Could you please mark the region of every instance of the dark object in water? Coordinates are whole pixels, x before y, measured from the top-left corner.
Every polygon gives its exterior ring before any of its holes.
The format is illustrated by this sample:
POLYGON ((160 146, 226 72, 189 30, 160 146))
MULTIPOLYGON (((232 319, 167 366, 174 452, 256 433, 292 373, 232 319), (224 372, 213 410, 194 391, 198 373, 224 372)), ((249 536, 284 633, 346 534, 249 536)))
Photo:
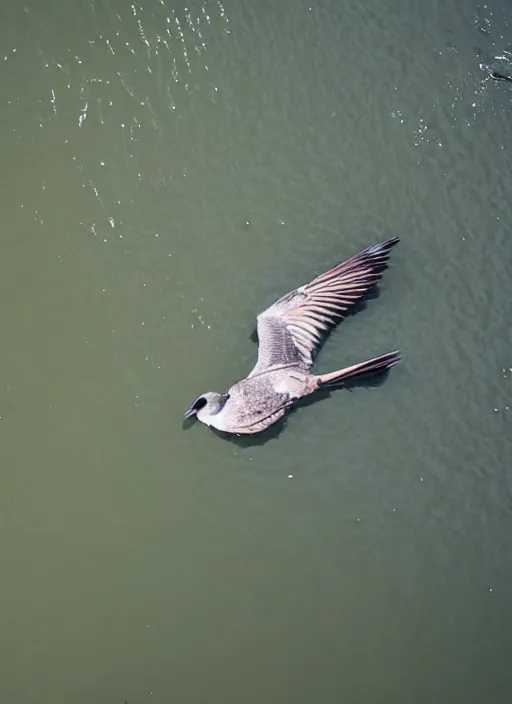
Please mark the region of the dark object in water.
POLYGON ((492 78, 496 80, 501 80, 505 81, 512 82, 512 74, 505 74, 501 72, 497 71, 490 71, 489 73, 491 77, 492 78))

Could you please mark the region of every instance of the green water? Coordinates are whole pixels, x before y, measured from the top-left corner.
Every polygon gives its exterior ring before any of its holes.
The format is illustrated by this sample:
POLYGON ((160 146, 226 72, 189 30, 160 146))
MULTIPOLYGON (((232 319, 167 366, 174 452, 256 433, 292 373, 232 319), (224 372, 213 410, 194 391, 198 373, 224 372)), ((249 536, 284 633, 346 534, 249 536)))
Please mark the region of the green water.
POLYGON ((512 14, 507 4, 466 2, 290 2, 122 0, 8 2, 1 9, 0 42, 2 344, 0 350, 0 704, 299 704, 504 704, 511 701, 512 463, 512 310, 511 295, 512 87, 488 78, 481 62, 507 62, 512 43, 512 14), (248 441, 220 439, 204 426, 183 427, 182 414, 199 392, 225 389, 252 368, 257 349, 251 338, 257 313, 279 296, 374 241, 397 233, 401 238, 376 299, 332 334, 315 367, 324 372, 400 347, 405 357, 382 384, 341 391, 291 414, 281 431, 248 441))

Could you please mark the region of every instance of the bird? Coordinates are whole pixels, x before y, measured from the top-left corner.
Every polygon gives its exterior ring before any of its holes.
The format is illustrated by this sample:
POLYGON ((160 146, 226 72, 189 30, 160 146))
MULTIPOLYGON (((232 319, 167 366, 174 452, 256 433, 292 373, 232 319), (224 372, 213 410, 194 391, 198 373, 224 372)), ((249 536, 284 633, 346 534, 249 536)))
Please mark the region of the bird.
POLYGON ((396 350, 332 372, 318 375, 311 372, 316 355, 330 333, 354 308, 358 302, 374 290, 388 264, 391 249, 399 242, 399 237, 393 237, 368 247, 331 269, 284 295, 257 316, 258 352, 257 362, 248 376, 231 386, 226 393, 206 392, 196 398, 185 414, 185 419, 193 418, 223 433, 235 435, 252 435, 264 431, 285 416, 298 400, 315 393, 319 389, 340 386, 348 379, 367 374, 384 373, 400 361, 400 351, 396 350))

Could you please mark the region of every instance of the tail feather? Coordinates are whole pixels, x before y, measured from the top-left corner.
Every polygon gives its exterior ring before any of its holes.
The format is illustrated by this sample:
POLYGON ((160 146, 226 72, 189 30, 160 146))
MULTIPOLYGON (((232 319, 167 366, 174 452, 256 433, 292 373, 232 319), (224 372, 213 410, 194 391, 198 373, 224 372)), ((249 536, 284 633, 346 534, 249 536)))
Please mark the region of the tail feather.
POLYGON ((326 374, 316 376, 318 387, 334 384, 338 384, 348 379, 367 374, 376 374, 384 372, 388 370, 397 364, 401 357, 399 351, 394 351, 351 366, 326 374))

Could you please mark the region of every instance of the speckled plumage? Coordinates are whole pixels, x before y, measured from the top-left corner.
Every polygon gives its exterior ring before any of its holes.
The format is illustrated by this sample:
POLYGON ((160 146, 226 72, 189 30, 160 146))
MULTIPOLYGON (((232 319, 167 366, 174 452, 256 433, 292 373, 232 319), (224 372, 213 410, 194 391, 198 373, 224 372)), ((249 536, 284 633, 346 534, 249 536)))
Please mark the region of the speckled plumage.
POLYGON ((399 242, 398 238, 392 238, 365 249, 307 284, 288 293, 260 314, 257 319, 259 350, 257 363, 248 376, 232 386, 224 396, 210 391, 197 398, 185 415, 189 417, 195 414, 200 421, 221 431, 236 434, 254 434, 266 429, 282 417, 296 400, 312 393, 322 386, 337 383, 360 374, 386 371, 399 361, 399 353, 395 351, 328 374, 315 375, 310 372, 317 351, 329 333, 350 311, 357 302, 375 286, 386 268, 391 248, 399 242))

